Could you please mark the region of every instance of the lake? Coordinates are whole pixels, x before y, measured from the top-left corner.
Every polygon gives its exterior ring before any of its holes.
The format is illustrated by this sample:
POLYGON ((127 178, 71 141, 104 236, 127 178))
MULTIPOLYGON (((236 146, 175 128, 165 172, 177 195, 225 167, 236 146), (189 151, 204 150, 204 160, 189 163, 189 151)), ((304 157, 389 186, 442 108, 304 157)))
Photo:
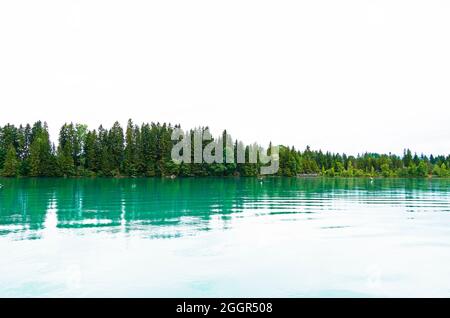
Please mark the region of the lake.
POLYGON ((386 297, 450 297, 450 179, 375 179, 269 178, 262 180, 250 178, 133 179, 0 179, 0 272, 0 297, 386 297))

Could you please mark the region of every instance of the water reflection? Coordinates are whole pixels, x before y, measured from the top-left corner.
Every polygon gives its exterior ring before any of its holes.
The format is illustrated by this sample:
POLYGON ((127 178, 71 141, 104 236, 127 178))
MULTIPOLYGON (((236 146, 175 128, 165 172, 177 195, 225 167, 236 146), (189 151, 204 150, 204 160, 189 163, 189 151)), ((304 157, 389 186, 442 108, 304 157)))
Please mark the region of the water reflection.
MULTIPOLYGON (((250 178, 201 178, 172 180, 158 179, 2 179, 3 188, 0 192, 0 236, 13 235, 15 239, 38 239, 53 228, 61 231, 68 230, 81 235, 94 232, 131 234, 151 238, 179 237, 213 229, 228 229, 233 218, 266 216, 270 215, 290 217, 291 221, 303 216, 306 221, 321 212, 343 212, 363 207, 394 207, 405 213, 430 212, 450 212, 450 180, 402 179, 335 179, 315 178, 307 179, 285 178, 269 178, 262 180, 250 178)), ((334 225, 326 228, 342 229, 345 225, 334 225)))

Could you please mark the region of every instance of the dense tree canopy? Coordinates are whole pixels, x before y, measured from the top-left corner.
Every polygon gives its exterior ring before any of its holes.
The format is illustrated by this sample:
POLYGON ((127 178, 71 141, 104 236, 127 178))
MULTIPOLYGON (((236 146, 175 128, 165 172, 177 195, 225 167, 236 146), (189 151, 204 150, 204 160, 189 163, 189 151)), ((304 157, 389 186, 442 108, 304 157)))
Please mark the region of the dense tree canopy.
MULTIPOLYGON (((214 142, 223 144, 223 157, 238 157, 238 149, 242 149, 246 157, 245 163, 228 162, 211 164, 194 162, 193 151, 191 163, 176 164, 171 158, 171 150, 176 141, 170 140, 173 129, 179 127, 168 124, 146 123, 139 126, 129 119, 125 132, 117 121, 109 130, 101 126, 96 130, 88 130, 87 125, 75 124, 65 124, 61 127, 57 146, 53 145, 50 140, 47 124, 39 121, 32 126, 28 125, 16 127, 8 124, 0 128, 0 174, 7 177, 22 176, 40 177, 45 176, 134 176, 138 177, 171 176, 258 176, 262 162, 250 163, 249 159, 252 149, 259 146, 255 144, 246 146, 238 140, 230 140, 225 130, 214 142)), ((403 155, 368 153, 356 156, 311 150, 308 146, 303 152, 291 147, 280 146, 278 176, 316 175, 350 177, 426 177, 430 176, 443 177, 450 177, 450 155, 429 156, 414 154, 408 149, 404 151, 403 155)), ((207 126, 190 131, 205 131, 207 126)), ((204 141, 204 147, 210 141, 204 141)))

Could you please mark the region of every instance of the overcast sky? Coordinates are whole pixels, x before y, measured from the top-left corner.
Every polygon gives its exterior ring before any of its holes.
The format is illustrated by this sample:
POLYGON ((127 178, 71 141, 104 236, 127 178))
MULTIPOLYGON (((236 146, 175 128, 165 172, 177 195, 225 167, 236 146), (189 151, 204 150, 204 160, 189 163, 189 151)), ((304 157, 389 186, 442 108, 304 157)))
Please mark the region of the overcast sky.
POLYGON ((285 143, 301 148, 308 144, 317 149, 355 153, 370 151, 401 153, 403 148, 409 147, 419 152, 450 153, 450 1, 363 1, 280 1, 244 0, 116 1, 16 0, 0 2, 0 124, 32 122, 39 119, 48 121, 54 139, 61 124, 66 121, 84 122, 94 129, 101 123, 109 126, 117 119, 125 125, 130 116, 138 123, 152 121, 179 123, 185 128, 208 124, 216 134, 226 127, 234 137, 247 141, 285 143))

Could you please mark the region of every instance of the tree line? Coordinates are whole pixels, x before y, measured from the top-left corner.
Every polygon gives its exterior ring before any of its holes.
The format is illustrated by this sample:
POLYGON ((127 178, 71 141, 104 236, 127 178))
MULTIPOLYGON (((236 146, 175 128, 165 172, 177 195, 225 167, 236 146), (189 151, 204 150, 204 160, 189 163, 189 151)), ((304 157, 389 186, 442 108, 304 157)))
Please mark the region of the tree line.
MULTIPOLYGON (((139 126, 129 120, 125 131, 117 121, 109 130, 101 125, 98 129, 90 130, 83 124, 65 123, 60 130, 57 145, 51 142, 47 124, 40 121, 30 125, 16 127, 10 124, 0 127, 0 174, 5 177, 57 177, 86 176, 115 177, 214 176, 258 176, 262 163, 249 163, 248 159, 243 163, 188 163, 175 164, 171 158, 171 149, 176 142, 171 139, 172 131, 180 126, 163 123, 145 123, 139 126)), ((393 154, 364 153, 356 156, 311 150, 309 146, 303 151, 291 147, 279 146, 279 176, 320 175, 331 177, 450 177, 450 155, 428 155, 413 153, 407 148, 401 156, 393 154)), ((260 147, 255 144, 246 146, 235 139, 232 149, 227 149, 228 142, 224 147, 224 157, 231 151, 235 153, 239 147, 244 147, 246 159, 250 156, 252 147, 260 147)), ((215 142, 224 142, 227 135, 225 130, 221 136, 215 142)), ((195 130, 205 130, 209 127, 200 127, 195 130)))

